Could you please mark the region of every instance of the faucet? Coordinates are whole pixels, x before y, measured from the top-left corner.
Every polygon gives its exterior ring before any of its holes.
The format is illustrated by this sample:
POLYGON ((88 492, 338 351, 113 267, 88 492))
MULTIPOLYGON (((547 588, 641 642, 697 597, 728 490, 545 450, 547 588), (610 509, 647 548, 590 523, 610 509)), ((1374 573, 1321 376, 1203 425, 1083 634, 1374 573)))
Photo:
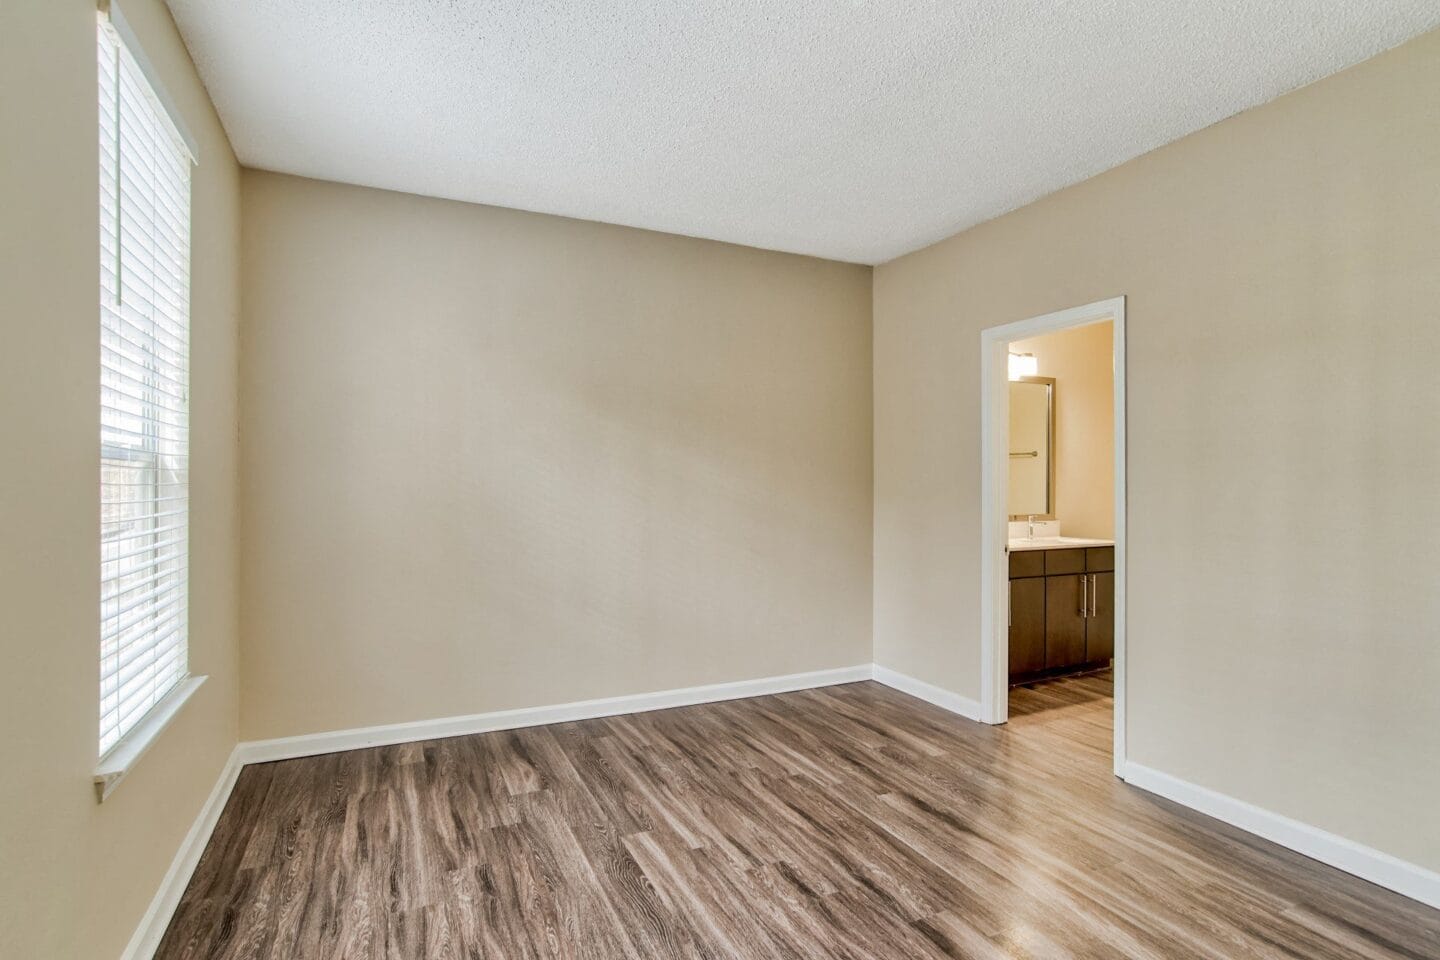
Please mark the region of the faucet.
POLYGON ((1028 539, 1033 541, 1035 529, 1035 515, 1027 515, 1028 531, 1028 539))

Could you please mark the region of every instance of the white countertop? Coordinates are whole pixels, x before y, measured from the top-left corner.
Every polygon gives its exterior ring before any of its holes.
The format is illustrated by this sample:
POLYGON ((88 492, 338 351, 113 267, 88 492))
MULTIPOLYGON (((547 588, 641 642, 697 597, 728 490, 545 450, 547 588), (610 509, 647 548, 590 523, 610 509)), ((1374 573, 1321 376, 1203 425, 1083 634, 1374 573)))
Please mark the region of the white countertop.
POLYGON ((1073 548, 1102 547, 1109 547, 1115 545, 1113 540, 1066 537, 1037 537, 1033 539, 1022 538, 1013 538, 1008 541, 1008 549, 1013 552, 1073 548))

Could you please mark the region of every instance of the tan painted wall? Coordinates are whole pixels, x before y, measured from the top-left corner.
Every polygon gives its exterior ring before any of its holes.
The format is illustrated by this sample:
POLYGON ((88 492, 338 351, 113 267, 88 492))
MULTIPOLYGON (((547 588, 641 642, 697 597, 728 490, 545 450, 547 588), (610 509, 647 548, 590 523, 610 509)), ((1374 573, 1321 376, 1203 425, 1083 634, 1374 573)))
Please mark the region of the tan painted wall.
POLYGON ((1055 378, 1055 406, 1056 512, 1064 535, 1108 539, 1114 536, 1114 424, 1112 342, 1112 324, 1105 321, 1010 343, 1011 352, 1035 354, 1039 376, 1055 378))
POLYGON ((0 957, 91 960, 119 957, 236 742, 238 718, 236 466, 239 180, 234 157, 163 5, 155 0, 129 0, 123 8, 194 134, 202 153, 193 181, 191 666, 210 678, 106 804, 97 806, 91 783, 97 743, 98 651, 99 426, 98 227, 95 6, 91 0, 10 0, 0 5, 0 286, 0 450, 4 451, 4 482, 0 486, 0 654, 7 665, 0 678, 0 864, 0 957))
POLYGON ((1440 33, 1432 33, 1327 80, 1212 127, 1028 207, 881 267, 875 271, 875 649, 878 662, 978 699, 979 329, 1121 294, 1128 296, 1129 758, 1429 867, 1440 868, 1440 695, 1439 523, 1440 519, 1440 158, 1440 33))
POLYGON ((244 177, 244 736, 249 739, 474 713, 852 665, 869 661, 871 540, 870 270, 866 268, 604 225, 248 171, 244 177))

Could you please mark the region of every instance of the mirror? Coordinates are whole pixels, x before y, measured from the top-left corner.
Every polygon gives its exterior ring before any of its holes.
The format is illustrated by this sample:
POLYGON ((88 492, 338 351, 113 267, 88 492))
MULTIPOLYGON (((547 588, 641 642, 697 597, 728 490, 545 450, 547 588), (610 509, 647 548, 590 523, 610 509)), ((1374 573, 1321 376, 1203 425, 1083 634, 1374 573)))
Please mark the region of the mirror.
POLYGON ((1041 519, 1054 519, 1055 493, 1054 450, 1054 378, 1029 376, 1009 381, 1009 461, 1008 512, 1012 520, 1022 520, 1032 515, 1041 519))

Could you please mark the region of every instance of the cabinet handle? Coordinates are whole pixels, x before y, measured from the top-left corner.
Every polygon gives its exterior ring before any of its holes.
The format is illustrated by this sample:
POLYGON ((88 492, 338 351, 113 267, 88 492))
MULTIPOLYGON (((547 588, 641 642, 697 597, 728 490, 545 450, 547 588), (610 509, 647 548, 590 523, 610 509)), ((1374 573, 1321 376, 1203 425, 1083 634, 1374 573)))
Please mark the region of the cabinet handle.
POLYGON ((1083 574, 1081 580, 1082 592, 1080 606, 1080 613, 1083 618, 1088 616, 1088 602, 1087 598, 1088 590, 1088 578, 1083 574))
POLYGON ((1094 617, 1098 616, 1098 575, 1091 573, 1090 602, 1091 607, 1089 616, 1094 617))

